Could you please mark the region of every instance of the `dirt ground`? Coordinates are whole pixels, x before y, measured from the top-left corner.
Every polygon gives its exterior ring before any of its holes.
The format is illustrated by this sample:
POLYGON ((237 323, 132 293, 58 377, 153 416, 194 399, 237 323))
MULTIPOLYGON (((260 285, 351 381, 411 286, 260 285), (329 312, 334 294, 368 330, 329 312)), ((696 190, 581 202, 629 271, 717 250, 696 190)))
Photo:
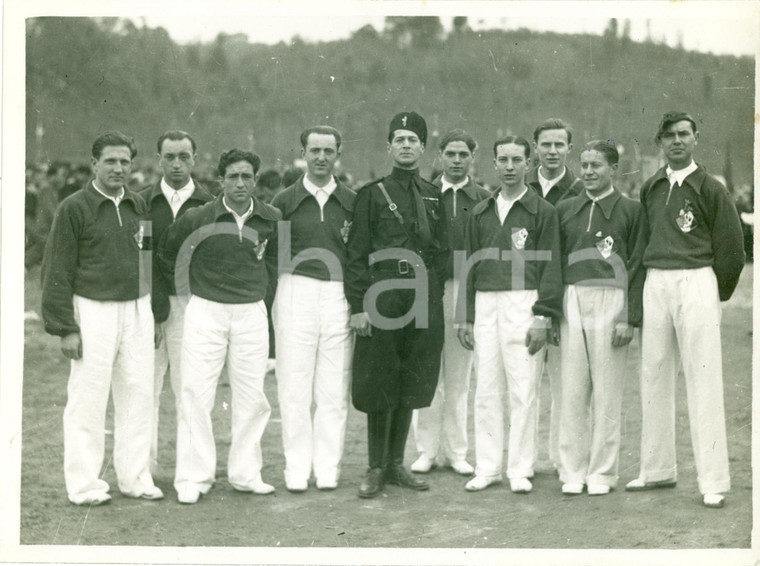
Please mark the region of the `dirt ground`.
MULTIPOLYGON (((167 378, 162 398, 160 464, 155 480, 168 496, 161 502, 128 499, 119 494, 110 460, 112 422, 109 410, 107 455, 104 476, 112 487, 113 502, 98 508, 75 507, 67 502, 62 474, 62 414, 66 400, 68 364, 59 351, 59 339, 44 334, 41 323, 29 320, 25 326, 20 545, 103 545, 258 547, 370 547, 488 549, 552 548, 561 549, 712 549, 749 548, 752 523, 751 429, 752 392, 752 264, 747 265, 735 296, 725 305, 723 315, 723 344, 726 408, 732 487, 724 510, 708 510, 700 504, 690 439, 683 378, 678 382, 677 435, 679 478, 677 489, 629 494, 621 487, 638 473, 641 410, 638 380, 638 338, 630 351, 623 412, 620 487, 605 497, 562 496, 557 476, 545 465, 548 416, 548 382, 542 386, 542 460, 531 495, 513 495, 505 484, 474 494, 464 491, 465 479, 449 470, 434 470, 428 477, 432 489, 419 493, 391 486, 376 500, 361 500, 355 494, 366 465, 366 431, 364 415, 351 409, 340 486, 335 492, 320 492, 312 486, 305 494, 290 494, 285 488, 275 376, 269 373, 265 388, 273 410, 263 441, 264 479, 277 487, 274 495, 260 496, 237 493, 226 483, 226 456, 230 440, 229 417, 230 388, 227 382, 219 384, 214 420, 218 448, 217 485, 194 506, 178 505, 173 487, 175 425, 172 394, 167 378)), ((27 274, 25 308, 39 311, 39 272, 27 274)), ((104 555, 104 561, 131 561, 129 554, 104 555)), ((411 464, 416 454, 410 439, 406 461, 411 464)), ((468 460, 475 463, 473 447, 468 460)))

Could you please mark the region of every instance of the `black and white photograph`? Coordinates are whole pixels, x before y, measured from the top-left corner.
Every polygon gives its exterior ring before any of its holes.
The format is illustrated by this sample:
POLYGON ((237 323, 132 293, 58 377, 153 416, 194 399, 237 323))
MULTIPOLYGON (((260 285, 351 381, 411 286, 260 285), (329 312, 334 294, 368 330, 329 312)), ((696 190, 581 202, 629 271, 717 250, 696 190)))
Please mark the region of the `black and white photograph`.
POLYGON ((753 1, 282 1, 26 2, 6 0, 2 20, 2 247, 0 269, 0 563, 162 564, 754 564, 760 559, 752 436, 755 428, 754 215, 760 118, 756 77, 760 50, 760 3, 753 1))

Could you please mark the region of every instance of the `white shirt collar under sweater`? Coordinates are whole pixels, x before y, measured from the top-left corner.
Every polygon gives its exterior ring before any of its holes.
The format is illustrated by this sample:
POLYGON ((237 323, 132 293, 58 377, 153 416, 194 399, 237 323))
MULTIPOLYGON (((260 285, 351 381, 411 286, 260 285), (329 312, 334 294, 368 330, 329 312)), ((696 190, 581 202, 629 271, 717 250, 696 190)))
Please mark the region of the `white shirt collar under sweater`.
POLYGON ((505 219, 515 202, 521 199, 527 193, 527 186, 518 196, 511 200, 504 197, 503 189, 500 189, 496 199, 496 211, 501 224, 504 224, 505 219))
POLYGON ((186 185, 179 189, 175 189, 170 186, 166 182, 163 176, 160 182, 161 190, 171 207, 175 220, 181 206, 189 199, 195 188, 192 177, 186 185))
POLYGON ((541 172, 541 167, 539 167, 538 172, 538 179, 542 189, 542 193, 545 198, 552 187, 556 184, 566 175, 567 168, 563 166, 563 170, 562 174, 555 178, 550 180, 544 177, 541 172))
POLYGON ((452 183, 446 179, 445 174, 441 179, 441 187, 442 193, 451 188, 456 191, 460 189, 468 184, 469 180, 468 175, 461 181, 457 183, 452 183))
POLYGON ((319 187, 309 180, 308 176, 306 173, 303 178, 303 185, 306 190, 315 197, 321 208, 323 208, 329 197, 337 187, 337 183, 332 175, 328 184, 323 187, 319 187))
POLYGON ((668 165, 666 168, 666 174, 670 183, 671 189, 676 182, 680 188, 685 178, 693 172, 697 170, 697 164, 692 160, 690 164, 686 167, 682 169, 678 170, 674 170, 668 165))
POLYGON ((224 197, 223 198, 223 204, 228 211, 232 214, 237 224, 239 230, 242 230, 244 224, 247 219, 252 215, 254 206, 253 199, 251 199, 249 207, 246 212, 242 215, 238 215, 238 213, 228 206, 224 197))
POLYGON ((118 207, 120 203, 123 199, 125 194, 125 190, 122 186, 121 191, 118 196, 111 196, 105 193, 98 187, 94 181, 92 183, 94 188, 102 195, 106 198, 114 202, 117 207, 118 207))

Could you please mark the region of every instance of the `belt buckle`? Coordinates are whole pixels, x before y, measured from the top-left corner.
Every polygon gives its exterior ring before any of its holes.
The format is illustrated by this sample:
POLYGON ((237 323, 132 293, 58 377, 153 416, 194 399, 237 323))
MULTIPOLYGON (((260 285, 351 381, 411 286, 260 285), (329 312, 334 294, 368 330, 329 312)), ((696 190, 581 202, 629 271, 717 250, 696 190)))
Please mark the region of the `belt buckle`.
POLYGON ((407 261, 402 259, 398 261, 398 270, 399 274, 404 275, 408 274, 410 271, 410 263, 407 261))

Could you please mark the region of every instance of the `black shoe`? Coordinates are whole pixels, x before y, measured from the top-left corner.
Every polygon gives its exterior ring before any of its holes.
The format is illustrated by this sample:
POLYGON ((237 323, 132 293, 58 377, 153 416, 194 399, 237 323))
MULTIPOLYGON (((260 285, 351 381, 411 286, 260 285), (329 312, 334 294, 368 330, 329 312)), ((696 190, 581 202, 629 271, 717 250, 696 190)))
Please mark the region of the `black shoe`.
POLYGON ((423 480, 419 479, 414 476, 401 464, 393 464, 388 467, 385 474, 385 482, 388 484, 394 485, 418 491, 424 491, 429 489, 429 484, 423 480))
POLYGON ((358 492, 358 496, 361 498, 367 498, 367 499, 376 497, 383 491, 385 483, 384 478, 384 469, 378 467, 376 468, 370 468, 360 486, 358 492))

